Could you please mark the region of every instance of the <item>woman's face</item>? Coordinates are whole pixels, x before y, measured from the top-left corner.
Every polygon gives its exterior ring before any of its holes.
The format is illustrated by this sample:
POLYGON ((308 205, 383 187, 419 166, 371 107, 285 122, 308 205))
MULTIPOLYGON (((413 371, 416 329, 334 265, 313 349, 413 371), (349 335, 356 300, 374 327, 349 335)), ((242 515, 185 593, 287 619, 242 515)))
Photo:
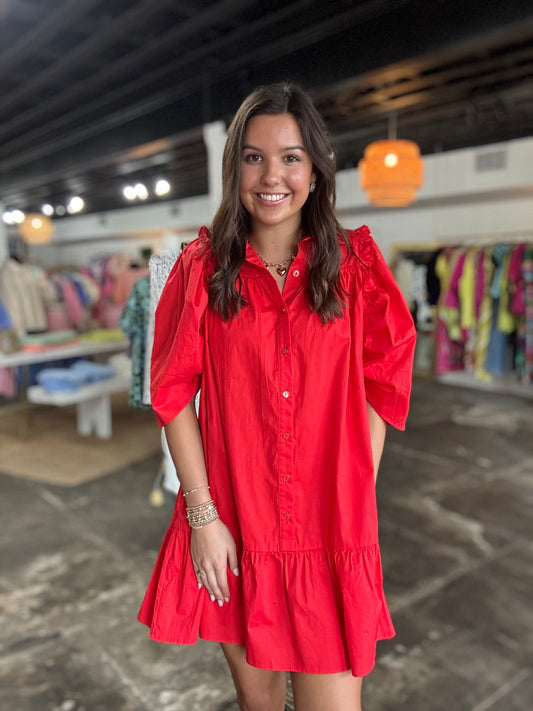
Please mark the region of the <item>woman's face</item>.
POLYGON ((303 140, 298 124, 291 114, 278 114, 276 115, 257 115, 249 121, 246 130, 243 148, 239 192, 241 202, 251 216, 252 231, 266 227, 286 227, 288 231, 298 231, 301 221, 301 210, 309 194, 310 183, 316 179, 312 162, 304 147, 303 140))

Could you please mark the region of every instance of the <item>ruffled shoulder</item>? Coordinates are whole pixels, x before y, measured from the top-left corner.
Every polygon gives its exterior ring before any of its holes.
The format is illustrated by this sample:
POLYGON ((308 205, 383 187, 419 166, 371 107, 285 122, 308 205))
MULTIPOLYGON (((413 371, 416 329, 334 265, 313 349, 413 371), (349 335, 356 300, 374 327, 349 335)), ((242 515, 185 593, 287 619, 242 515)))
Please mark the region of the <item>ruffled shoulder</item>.
POLYGON ((344 249, 346 264, 358 265, 357 264, 370 268, 375 263, 376 255, 376 246, 371 234, 368 226, 364 225, 354 230, 346 230, 346 234, 351 244, 353 251, 350 255, 345 247, 344 249))
POLYGON ((191 270, 194 272, 200 270, 209 272, 209 269, 213 262, 213 255, 211 247, 210 233, 207 227, 203 226, 199 231, 198 237, 193 240, 186 245, 181 253, 180 258, 183 263, 183 268, 186 274, 191 270))

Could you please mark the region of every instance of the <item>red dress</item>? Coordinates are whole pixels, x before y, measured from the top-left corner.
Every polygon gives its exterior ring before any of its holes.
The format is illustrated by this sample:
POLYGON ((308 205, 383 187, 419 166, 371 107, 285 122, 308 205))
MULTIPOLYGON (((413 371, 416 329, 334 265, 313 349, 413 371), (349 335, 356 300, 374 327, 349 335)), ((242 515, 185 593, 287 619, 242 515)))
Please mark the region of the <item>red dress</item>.
POLYGON ((325 326, 308 305, 305 290, 312 236, 301 240, 282 293, 250 244, 240 274, 241 292, 246 304, 235 318, 225 322, 208 307, 207 283, 212 264, 208 231, 203 228, 198 239, 187 246, 171 272, 157 309, 152 364, 152 403, 161 426, 171 421, 201 388, 199 418, 212 496, 236 541, 241 573, 238 578, 228 572, 231 600, 222 607, 212 603, 205 589, 199 589, 189 552, 190 531, 185 515, 185 502, 180 495, 139 615, 140 621, 150 626, 153 640, 191 645, 200 638, 246 646, 248 663, 259 668, 312 673, 333 673, 351 669, 355 677, 367 674, 374 666, 376 641, 395 635, 382 589, 373 467, 366 401, 390 424, 403 430, 408 410, 415 334, 412 318, 391 273, 365 226, 350 234, 355 255, 342 248, 341 284, 349 298, 343 316, 325 326))

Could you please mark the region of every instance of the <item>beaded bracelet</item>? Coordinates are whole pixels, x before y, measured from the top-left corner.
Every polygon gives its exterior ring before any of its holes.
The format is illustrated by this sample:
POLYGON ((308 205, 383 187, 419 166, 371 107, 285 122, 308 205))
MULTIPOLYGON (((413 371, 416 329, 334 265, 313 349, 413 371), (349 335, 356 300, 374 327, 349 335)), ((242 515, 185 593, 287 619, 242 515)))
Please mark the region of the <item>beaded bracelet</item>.
POLYGON ((185 492, 182 493, 183 497, 186 497, 191 494, 201 489, 208 488, 206 489, 210 489, 210 486, 208 485, 202 485, 197 487, 196 487, 185 492))
POLYGON ((217 508, 214 500, 209 501, 194 507, 186 507, 186 513, 189 524, 193 529, 199 529, 218 519, 219 517, 217 508))

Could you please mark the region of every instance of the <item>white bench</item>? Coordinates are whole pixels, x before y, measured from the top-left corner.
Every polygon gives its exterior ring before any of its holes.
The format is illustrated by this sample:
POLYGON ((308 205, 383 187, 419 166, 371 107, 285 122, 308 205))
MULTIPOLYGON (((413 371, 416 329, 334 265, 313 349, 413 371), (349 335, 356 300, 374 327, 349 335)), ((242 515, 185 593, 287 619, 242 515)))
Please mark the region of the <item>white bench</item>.
POLYGON ((88 436, 94 433, 98 438, 109 439, 112 435, 111 394, 130 390, 131 378, 121 375, 117 375, 106 379, 82 386, 74 391, 62 392, 47 392, 42 386, 30 386, 27 390, 28 402, 58 406, 76 405, 77 423, 77 432, 83 436, 88 436))

